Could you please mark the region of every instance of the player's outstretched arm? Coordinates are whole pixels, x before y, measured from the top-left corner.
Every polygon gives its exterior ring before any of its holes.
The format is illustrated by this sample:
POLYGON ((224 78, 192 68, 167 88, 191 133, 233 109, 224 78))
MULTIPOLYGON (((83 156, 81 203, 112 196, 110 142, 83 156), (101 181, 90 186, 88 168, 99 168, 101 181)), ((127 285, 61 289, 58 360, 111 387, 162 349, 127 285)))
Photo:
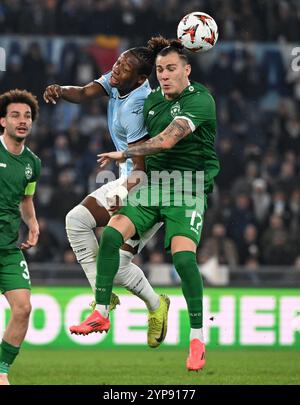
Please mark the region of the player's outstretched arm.
POLYGON ((177 143, 182 139, 191 133, 192 131, 187 120, 178 118, 173 120, 167 127, 166 129, 156 136, 139 145, 134 146, 129 148, 122 152, 115 152, 103 153, 98 155, 99 159, 97 161, 101 168, 105 166, 112 160, 117 161, 121 163, 125 161, 127 158, 131 158, 137 156, 142 156, 156 154, 164 150, 170 149, 177 143))
POLYGON ((79 86, 61 86, 57 84, 50 85, 46 88, 44 92, 43 97, 46 103, 56 104, 57 100, 60 98, 73 103, 81 103, 87 100, 92 99, 103 96, 107 96, 107 94, 103 87, 97 83, 93 82, 81 87, 79 86))
POLYGON ((39 227, 38 222, 36 218, 35 210, 33 202, 33 196, 26 195, 21 202, 20 207, 22 218, 29 230, 28 237, 26 241, 21 244, 21 249, 28 249, 36 245, 38 241, 39 233, 39 227))

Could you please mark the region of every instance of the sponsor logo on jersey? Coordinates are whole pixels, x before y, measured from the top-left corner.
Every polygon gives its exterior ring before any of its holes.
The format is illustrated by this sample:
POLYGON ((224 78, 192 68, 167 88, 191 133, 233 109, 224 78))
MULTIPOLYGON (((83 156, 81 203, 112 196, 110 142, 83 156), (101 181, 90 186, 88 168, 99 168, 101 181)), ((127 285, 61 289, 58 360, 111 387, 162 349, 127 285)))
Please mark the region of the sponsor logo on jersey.
POLYGON ((194 87, 193 86, 189 86, 189 88, 188 88, 190 92, 193 92, 194 91, 194 87))
POLYGON ((171 108, 170 112, 172 117, 174 118, 180 113, 181 109, 179 102, 176 102, 171 108))
POLYGON ((139 108, 135 110, 132 111, 133 114, 137 114, 137 115, 143 112, 143 107, 142 107, 140 108, 139 108))
POLYGON ((25 176, 28 181, 32 176, 33 172, 32 168, 29 163, 28 163, 25 169, 25 176))
POLYGON ((0 167, 6 168, 7 166, 7 164, 5 163, 0 163, 0 167))
POLYGON ((148 115, 153 115, 156 113, 152 110, 151 109, 148 113, 148 115))

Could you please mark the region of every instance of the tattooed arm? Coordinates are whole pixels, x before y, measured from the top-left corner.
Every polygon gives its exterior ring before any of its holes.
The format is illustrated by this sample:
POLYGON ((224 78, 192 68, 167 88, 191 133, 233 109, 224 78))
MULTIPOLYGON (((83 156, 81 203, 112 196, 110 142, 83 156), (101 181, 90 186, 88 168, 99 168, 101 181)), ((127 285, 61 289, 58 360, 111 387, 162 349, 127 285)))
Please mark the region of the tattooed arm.
POLYGON ((179 118, 173 120, 167 127, 166 129, 156 136, 138 145, 129 148, 124 151, 120 152, 115 152, 103 153, 99 155, 98 163, 100 164, 100 167, 104 167, 112 160, 122 162, 131 157, 149 155, 156 154, 164 150, 170 149, 177 143, 182 139, 191 133, 192 131, 187 120, 179 118))
POLYGON ((131 148, 124 151, 124 157, 129 158, 133 156, 139 156, 144 155, 155 154, 160 152, 166 149, 170 149, 177 143, 182 139, 192 132, 187 120, 183 119, 174 119, 166 129, 156 136, 152 138, 140 145, 131 148))

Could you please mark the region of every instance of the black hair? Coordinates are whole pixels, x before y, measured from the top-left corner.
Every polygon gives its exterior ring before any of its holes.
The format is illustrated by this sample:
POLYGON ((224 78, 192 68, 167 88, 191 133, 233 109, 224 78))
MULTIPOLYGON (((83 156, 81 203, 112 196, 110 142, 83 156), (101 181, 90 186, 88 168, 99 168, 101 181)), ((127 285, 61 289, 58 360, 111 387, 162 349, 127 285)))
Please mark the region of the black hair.
POLYGON ((157 56, 159 54, 166 48, 170 46, 171 42, 172 42, 160 35, 152 38, 147 42, 147 47, 139 47, 133 48, 129 50, 135 57, 139 63, 139 74, 145 74, 146 76, 150 76, 157 56))
POLYGON ((174 40, 169 40, 169 45, 163 48, 158 54, 158 55, 162 56, 166 56, 171 53, 177 53, 180 59, 184 61, 184 62, 188 64, 189 62, 188 58, 185 52, 185 49, 181 42, 179 40, 173 39, 174 40))

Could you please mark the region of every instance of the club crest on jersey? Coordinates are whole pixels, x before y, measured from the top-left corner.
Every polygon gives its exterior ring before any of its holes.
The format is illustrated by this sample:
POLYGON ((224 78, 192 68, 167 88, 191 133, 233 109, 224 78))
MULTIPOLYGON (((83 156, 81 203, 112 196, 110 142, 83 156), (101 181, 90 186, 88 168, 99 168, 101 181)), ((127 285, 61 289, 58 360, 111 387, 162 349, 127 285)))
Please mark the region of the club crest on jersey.
POLYGON ((181 108, 179 102, 176 102, 171 108, 170 112, 172 117, 175 118, 180 112, 181 108))
POLYGON ((25 169, 25 176, 28 181, 32 176, 33 172, 33 171, 31 166, 29 165, 31 164, 27 164, 26 168, 25 169))

